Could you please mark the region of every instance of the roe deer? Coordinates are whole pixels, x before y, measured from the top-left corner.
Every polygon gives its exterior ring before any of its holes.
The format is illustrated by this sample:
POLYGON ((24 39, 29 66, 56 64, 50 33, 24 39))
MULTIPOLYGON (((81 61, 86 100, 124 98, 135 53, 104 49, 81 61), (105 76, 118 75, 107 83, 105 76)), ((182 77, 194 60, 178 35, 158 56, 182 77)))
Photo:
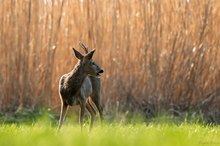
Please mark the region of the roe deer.
POLYGON ((81 128, 82 130, 83 124, 83 120, 86 108, 88 110, 91 116, 90 126, 90 130, 92 129, 93 125, 93 123, 96 112, 93 105, 95 104, 100 114, 101 121, 103 119, 102 108, 100 104, 100 79, 97 78, 104 72, 95 62, 92 58, 93 55, 95 51, 95 49, 90 52, 87 51, 87 55, 83 55, 79 52, 73 48, 73 50, 75 57, 79 59, 78 63, 77 63, 72 71, 68 73, 63 75, 60 79, 59 86, 59 91, 61 102, 61 108, 58 131, 61 127, 63 122, 69 106, 78 105, 80 105, 80 113, 79 117, 81 128))

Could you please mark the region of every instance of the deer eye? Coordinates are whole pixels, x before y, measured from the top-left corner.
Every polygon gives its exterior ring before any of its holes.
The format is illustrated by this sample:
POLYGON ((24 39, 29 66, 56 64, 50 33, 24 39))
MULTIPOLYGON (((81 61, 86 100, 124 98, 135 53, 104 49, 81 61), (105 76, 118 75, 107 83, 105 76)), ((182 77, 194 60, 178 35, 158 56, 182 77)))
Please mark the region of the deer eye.
POLYGON ((93 65, 96 63, 93 61, 90 63, 93 65))

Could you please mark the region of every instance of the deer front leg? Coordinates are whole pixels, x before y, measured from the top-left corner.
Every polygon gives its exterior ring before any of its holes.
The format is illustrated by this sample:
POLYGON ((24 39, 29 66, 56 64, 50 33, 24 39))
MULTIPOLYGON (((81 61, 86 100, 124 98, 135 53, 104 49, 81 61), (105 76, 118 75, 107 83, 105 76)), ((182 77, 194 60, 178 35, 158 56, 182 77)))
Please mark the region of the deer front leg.
POLYGON ((59 131, 62 125, 66 115, 68 109, 68 105, 66 103, 62 103, 61 108, 60 117, 59 122, 58 131, 59 131))
POLYGON ((85 113, 86 106, 86 102, 84 101, 80 101, 80 111, 79 120, 81 127, 81 132, 83 128, 83 121, 85 113))

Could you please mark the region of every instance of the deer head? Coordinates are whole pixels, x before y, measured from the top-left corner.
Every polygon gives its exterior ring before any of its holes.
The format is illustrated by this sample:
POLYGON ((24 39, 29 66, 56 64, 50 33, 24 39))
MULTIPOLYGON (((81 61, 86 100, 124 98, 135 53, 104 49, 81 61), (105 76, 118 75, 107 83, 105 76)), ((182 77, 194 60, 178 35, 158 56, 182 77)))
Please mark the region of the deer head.
POLYGON ((80 63, 82 66, 84 72, 89 75, 94 76, 100 76, 102 72, 103 73, 104 72, 103 69, 100 68, 95 62, 92 58, 95 51, 95 49, 89 52, 88 51, 87 49, 87 54, 85 55, 83 55, 75 49, 73 47, 73 51, 76 58, 79 59, 80 63))

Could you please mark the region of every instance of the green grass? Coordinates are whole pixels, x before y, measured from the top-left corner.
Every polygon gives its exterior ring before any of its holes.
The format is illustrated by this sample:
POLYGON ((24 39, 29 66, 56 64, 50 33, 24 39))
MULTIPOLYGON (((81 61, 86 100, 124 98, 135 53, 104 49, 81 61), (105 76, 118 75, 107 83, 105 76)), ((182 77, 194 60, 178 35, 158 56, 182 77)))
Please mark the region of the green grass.
POLYGON ((196 124, 182 124, 178 125, 174 124, 167 124, 163 123, 157 124, 123 124, 113 123, 115 124, 105 124, 101 127, 96 125, 92 131, 88 133, 88 126, 85 126, 82 133, 78 124, 72 124, 66 123, 58 134, 56 131, 56 127, 52 126, 47 122, 39 121, 32 125, 27 125, 23 124, 19 125, 15 124, 0 124, 0 146, 62 146, 127 146, 199 146, 214 145, 212 146, 220 145, 220 126, 207 126, 196 124))

